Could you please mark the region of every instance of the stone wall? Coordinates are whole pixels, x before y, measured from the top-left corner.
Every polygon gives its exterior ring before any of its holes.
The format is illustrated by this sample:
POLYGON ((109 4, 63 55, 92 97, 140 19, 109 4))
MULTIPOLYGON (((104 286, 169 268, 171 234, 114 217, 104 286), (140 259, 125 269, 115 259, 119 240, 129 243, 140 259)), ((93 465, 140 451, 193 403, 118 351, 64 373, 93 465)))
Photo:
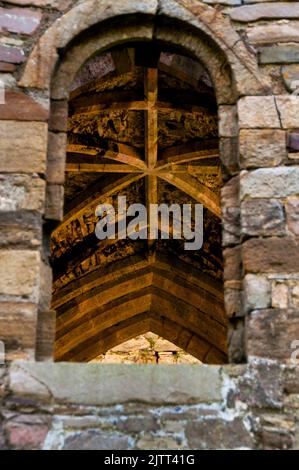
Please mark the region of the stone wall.
MULTIPOLYGON (((224 180, 222 203, 223 209, 226 308, 230 321, 230 354, 232 362, 248 361, 248 365, 214 369, 208 368, 187 370, 177 379, 175 369, 169 369, 161 381, 158 369, 125 369, 125 387, 113 379, 108 369, 94 369, 105 375, 105 387, 116 392, 114 403, 104 400, 108 390, 101 390, 95 402, 83 394, 90 391, 88 366, 38 364, 10 365, 1 370, 0 398, 2 398, 0 447, 31 448, 93 447, 110 448, 298 448, 298 370, 289 368, 293 342, 299 340, 298 292, 299 288, 299 131, 299 98, 296 93, 299 77, 299 2, 239 0, 205 1, 192 0, 108 1, 11 0, 0 2, 0 79, 6 86, 6 105, 0 105, 0 329, 9 362, 19 359, 26 361, 44 360, 53 358, 53 321, 55 314, 50 310, 51 290, 51 270, 48 264, 48 236, 63 215, 64 148, 54 142, 64 142, 68 91, 67 86, 80 65, 97 50, 132 37, 143 39, 160 39, 184 46, 207 66, 214 82, 219 106, 219 131, 224 180), (109 21, 121 15, 141 15, 138 19, 139 29, 128 20, 123 27, 108 27, 109 21), (221 375, 220 383, 204 390, 202 373, 221 375), (129 394, 130 375, 135 370, 139 381, 149 386, 129 394), (73 379, 82 373, 82 396, 72 399, 73 379), (99 37, 84 38, 84 30, 105 21, 99 37), (164 17, 183 26, 174 32, 163 23, 164 17), (124 399, 118 394, 127 387, 128 396, 124 399), (66 378, 60 383, 61 367, 66 378)), ((95 388, 104 382, 95 372, 95 388)))
POLYGON ((4 403, 0 433, 0 449, 102 449, 106 450, 147 449, 165 450, 208 449, 283 449, 298 448, 299 431, 298 420, 299 394, 298 369, 282 366, 274 362, 259 360, 248 365, 223 367, 205 366, 158 366, 88 365, 16 363, 6 370, 1 371, 1 395, 4 403))

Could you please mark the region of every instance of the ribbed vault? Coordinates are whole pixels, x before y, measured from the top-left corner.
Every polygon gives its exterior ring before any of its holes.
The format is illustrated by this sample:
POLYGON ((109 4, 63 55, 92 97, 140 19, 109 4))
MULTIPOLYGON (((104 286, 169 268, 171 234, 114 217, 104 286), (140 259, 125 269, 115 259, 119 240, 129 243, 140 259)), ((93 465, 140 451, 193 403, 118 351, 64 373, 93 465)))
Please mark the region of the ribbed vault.
POLYGON ((56 360, 73 361, 90 361, 117 345, 148 331, 158 334, 206 363, 222 363, 226 361, 227 347, 227 321, 224 309, 222 273, 220 202, 221 173, 218 148, 216 103, 209 78, 203 67, 189 58, 152 46, 139 44, 133 47, 117 49, 92 59, 79 73, 71 93, 69 112, 65 194, 66 208, 64 221, 54 232, 52 238, 52 260, 54 275, 53 307, 57 312, 56 360), (144 241, 120 240, 98 241, 95 236, 96 217, 95 210, 100 203, 107 202, 115 206, 118 195, 125 195, 129 204, 140 202, 148 206, 157 203, 200 203, 204 205, 204 247, 198 252, 185 252, 183 241, 173 240, 144 241))

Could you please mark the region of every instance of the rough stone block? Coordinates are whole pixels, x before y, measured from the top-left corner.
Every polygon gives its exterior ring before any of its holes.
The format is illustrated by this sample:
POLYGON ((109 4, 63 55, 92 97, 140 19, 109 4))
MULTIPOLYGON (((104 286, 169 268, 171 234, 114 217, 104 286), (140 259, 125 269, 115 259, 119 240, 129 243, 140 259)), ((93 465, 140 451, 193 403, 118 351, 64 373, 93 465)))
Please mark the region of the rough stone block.
POLYGON ((221 159, 222 169, 222 175, 225 180, 232 176, 236 175, 239 170, 239 146, 237 137, 221 137, 220 140, 219 147, 221 159))
POLYGON ((35 354, 36 333, 37 315, 37 308, 36 304, 20 302, 0 302, 0 340, 4 342, 5 346, 5 358, 7 361, 20 360, 35 360, 35 354))
POLYGON ((234 317, 238 317, 243 316, 244 312, 243 311, 243 298, 242 291, 241 289, 233 288, 229 286, 230 282, 227 282, 225 286, 225 311, 227 315, 229 318, 234 317))
POLYGON ((0 175, 0 212, 6 213, 8 212, 25 210, 26 211, 36 211, 40 213, 44 211, 45 197, 45 181, 36 176, 22 175, 0 175))
POLYGON ((57 133, 49 132, 48 150, 47 171, 47 182, 53 184, 63 184, 65 180, 65 165, 66 157, 67 133, 57 133))
POLYGON ((237 108, 235 105, 231 106, 225 105, 219 106, 219 137, 236 137, 238 134, 238 127, 237 108))
POLYGON ((253 444, 253 439, 252 435, 241 418, 234 418, 233 420, 227 421, 216 417, 206 420, 196 421, 192 421, 187 424, 186 433, 188 444, 188 448, 193 449, 205 450, 214 449, 225 449, 252 448, 253 444))
POLYGON ((248 168, 253 168, 277 166, 287 159, 286 140, 286 136, 284 131, 278 130, 247 130, 243 129, 240 133, 239 139, 240 143, 240 162, 241 168, 247 169, 248 168))
POLYGON ((235 245, 239 243, 240 237, 240 218, 239 195, 239 177, 237 176, 232 178, 223 186, 221 191, 222 211, 223 233, 222 238, 223 246, 235 245))
POLYGON ((228 349, 229 359, 230 363, 237 364, 244 363, 246 359, 245 352, 245 335, 244 318, 234 318, 230 320, 228 331, 228 349))
POLYGON ((274 282, 272 286, 272 292, 271 296, 272 300, 272 307, 275 308, 282 309, 286 309, 288 306, 288 296, 289 292, 288 285, 282 282, 274 282))
POLYGON ((277 43, 298 42, 299 38, 299 33, 298 22, 284 23, 286 24, 275 22, 254 25, 247 30, 247 35, 248 39, 251 44, 267 44, 271 45, 277 43))
POLYGON ((18 450, 41 450, 44 442, 49 430, 51 419, 48 415, 17 415, 7 422, 5 428, 9 443, 14 448, 18 450))
POLYGON ((38 278, 40 267, 40 256, 39 252, 32 251, 1 250, 0 253, 0 295, 11 296, 17 296, 29 298, 35 297, 37 295, 38 283, 38 278))
POLYGON ((64 196, 64 189, 63 185, 49 184, 47 187, 46 197, 45 220, 63 221, 64 196))
POLYGON ((244 279, 244 290, 245 304, 245 308, 247 312, 254 310, 261 309, 265 309, 270 307, 271 299, 271 286, 269 281, 265 276, 261 275, 257 275, 247 274, 244 279))
POLYGON ((284 64, 293 63, 299 62, 299 47, 295 43, 291 45, 280 45, 269 47, 261 47, 259 50, 259 64, 284 64))
POLYGON ((0 8, 0 29, 19 34, 32 35, 36 30, 39 27, 42 16, 41 12, 29 10, 30 9, 12 8, 10 9, 0 8))
POLYGON ((83 368, 81 364, 48 363, 13 363, 10 369, 10 390, 18 396, 33 396, 37 399, 49 399, 52 395, 58 403, 65 402, 76 404, 97 405, 103 406, 130 402, 161 403, 161 396, 164 404, 194 403, 216 401, 222 400, 220 368, 216 366, 204 367, 179 365, 175 367, 163 366, 137 366, 86 364, 83 368))
POLYGON ((239 125, 241 129, 246 128, 253 129, 264 128, 264 129, 281 128, 280 123, 276 107, 275 101, 273 96, 246 96, 248 97, 243 97, 238 101, 238 105, 239 125))
POLYGON ((286 234, 284 209, 282 203, 274 199, 252 199, 243 201, 241 205, 241 231, 244 236, 276 236, 282 235, 286 234))
POLYGON ((240 280, 242 275, 242 268, 241 247, 237 245, 236 247, 224 249, 223 253, 224 259, 224 280, 227 281, 236 280, 240 280))
POLYGON ((253 239, 246 241, 243 245, 243 266, 246 273, 286 272, 298 272, 299 260, 299 245, 293 238, 287 237, 272 237, 265 239, 253 239))
POLYGON ((299 127, 299 96, 287 96, 281 95, 283 96, 276 96, 275 98, 280 116, 281 121, 283 129, 290 129, 294 128, 299 127))
MULTIPOLYGON (((289 65, 286 65, 282 67, 281 72, 283 80, 288 91, 292 93, 293 92, 297 89, 298 89, 299 75, 299 64, 293 64, 289 65)), ((299 37, 299 22, 297 26, 298 35, 299 37)))
POLYGON ((52 100, 51 103, 50 116, 49 125, 49 129, 50 131, 61 132, 67 132, 68 109, 68 102, 66 101, 58 101, 52 100))
POLYGON ((4 45, 0 45, 0 61, 5 63, 18 64, 22 63, 26 60, 25 55, 23 50, 19 48, 4 45))
POLYGON ((248 198, 283 198, 299 194, 299 168, 295 166, 293 167, 282 167, 262 169, 258 169, 250 172, 242 171, 240 177, 240 194, 241 200, 248 198))
POLYGON ((37 327, 36 358, 39 361, 53 361, 54 357, 55 336, 56 332, 56 311, 47 311, 45 312, 40 312, 38 315, 37 327))
POLYGON ((32 249, 42 245, 42 219, 40 214, 22 211, 20 212, 0 212, 0 230, 1 234, 0 243, 0 248, 28 248, 32 249))
POLYGON ((12 121, 0 121, 0 172, 40 173, 45 173, 47 152, 47 125, 44 123, 31 122, 33 123, 12 121))
POLYGON ((129 448, 129 440, 128 436, 113 434, 99 430, 94 429, 92 430, 83 431, 72 434, 66 437, 63 447, 63 450, 104 450, 109 451, 117 449, 120 450, 125 450, 129 448))
MULTIPOLYGON (((23 93, 18 92, 13 90, 5 90, 5 104, 0 106, 0 120, 27 121, 32 121, 32 125, 23 123, 20 125, 29 129, 29 132, 32 128, 35 132, 39 132, 35 122, 40 121, 47 121, 49 112, 45 109, 31 97, 23 93)), ((6 138, 11 137, 13 140, 14 136, 8 133, 6 138)), ((8 131, 12 129, 9 127, 8 131)))
POLYGON ((274 360, 290 361, 293 350, 291 346, 293 341, 298 340, 299 330, 299 314, 298 310, 283 310, 271 309, 269 310, 261 310, 252 312, 248 321, 247 330, 247 350, 248 356, 252 356, 268 358, 274 360))
POLYGON ((297 19, 299 15, 299 2, 281 2, 277 1, 279 2, 269 3, 267 2, 259 4, 249 5, 245 5, 232 9, 228 12, 232 20, 240 22, 251 22, 260 20, 281 19, 297 19))

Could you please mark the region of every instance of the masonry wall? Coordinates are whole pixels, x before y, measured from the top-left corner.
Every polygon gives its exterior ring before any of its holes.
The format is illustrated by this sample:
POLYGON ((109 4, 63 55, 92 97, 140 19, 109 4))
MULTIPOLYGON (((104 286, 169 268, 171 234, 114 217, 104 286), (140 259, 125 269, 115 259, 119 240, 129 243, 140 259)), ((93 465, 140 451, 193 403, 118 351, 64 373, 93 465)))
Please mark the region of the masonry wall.
MULTIPOLYGON (((51 270, 48 264, 48 235, 62 217, 66 99, 56 81, 56 97, 50 111, 50 90, 40 85, 45 76, 50 84, 52 70, 49 64, 57 52, 67 49, 68 36, 80 34, 78 25, 92 16, 96 6, 101 6, 104 19, 119 15, 118 2, 97 1, 12 0, 0 3, 0 79, 5 85, 5 104, 0 106, 0 339, 5 342, 7 365, 0 370, 1 378, 0 397, 2 401, 0 428, 0 447, 50 448, 95 446, 113 448, 239 448, 298 448, 298 370, 291 367, 295 341, 299 341, 299 98, 295 91, 299 86, 299 2, 273 2, 230 0, 220 2, 191 0, 167 0, 143 2, 122 2, 121 14, 145 13, 152 18, 160 15, 179 16, 181 11, 191 22, 204 21, 207 29, 214 25, 226 41, 227 55, 235 67, 232 81, 239 91, 235 100, 222 98, 219 102, 219 132, 225 182, 223 190, 223 207, 226 309, 230 320, 230 361, 249 363, 220 369, 207 368, 170 370, 163 377, 151 368, 127 369, 126 377, 134 373, 149 386, 141 397, 136 391, 121 398, 119 391, 123 385, 105 365, 86 366, 54 365, 50 363, 34 364, 36 360, 52 360, 55 313, 50 311, 51 289, 51 270), (203 395, 202 373, 220 376, 217 387, 214 376, 208 380, 210 392, 203 395), (78 373, 82 384, 82 394, 73 399, 71 390, 78 373), (96 399, 90 397, 89 373, 98 392, 96 399), (255 81, 247 82, 244 70, 255 69, 255 81), (105 401, 107 389, 116 391, 115 401, 105 401), (60 28, 66 17, 70 18, 69 30, 63 33, 60 28), (37 43, 44 54, 30 55, 37 43), (43 43, 43 34, 52 26, 51 33, 43 43), (16 359, 25 361, 24 366, 15 364, 16 359), (179 387, 185 380, 187 389, 179 387), (264 84, 254 89, 255 82, 264 84), (61 374, 69 380, 60 380, 61 374), (97 389, 104 382, 106 387, 97 389)), ((223 71, 218 77, 218 87, 227 86, 223 71)))

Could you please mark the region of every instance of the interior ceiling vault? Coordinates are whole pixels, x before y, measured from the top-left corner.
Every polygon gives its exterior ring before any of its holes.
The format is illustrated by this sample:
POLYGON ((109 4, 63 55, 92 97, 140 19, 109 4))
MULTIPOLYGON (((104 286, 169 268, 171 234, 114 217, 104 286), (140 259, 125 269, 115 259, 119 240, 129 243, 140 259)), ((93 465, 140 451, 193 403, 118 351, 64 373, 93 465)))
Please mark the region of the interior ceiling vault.
POLYGON ((57 312, 56 360, 89 361, 119 344, 137 335, 151 331, 165 338, 204 362, 211 363, 224 363, 227 356, 227 322, 223 302, 220 203, 221 173, 217 132, 217 110, 213 90, 206 71, 190 58, 148 47, 138 46, 118 49, 94 58, 79 72, 70 96, 69 110, 65 194, 65 219, 52 235, 52 263, 54 274, 53 307, 57 312), (184 251, 184 240, 132 241, 128 239, 99 241, 95 235, 96 218, 95 209, 101 203, 116 204, 118 195, 126 196, 128 204, 141 203, 148 206, 153 203, 200 203, 204 205, 204 247, 198 252, 184 251))

